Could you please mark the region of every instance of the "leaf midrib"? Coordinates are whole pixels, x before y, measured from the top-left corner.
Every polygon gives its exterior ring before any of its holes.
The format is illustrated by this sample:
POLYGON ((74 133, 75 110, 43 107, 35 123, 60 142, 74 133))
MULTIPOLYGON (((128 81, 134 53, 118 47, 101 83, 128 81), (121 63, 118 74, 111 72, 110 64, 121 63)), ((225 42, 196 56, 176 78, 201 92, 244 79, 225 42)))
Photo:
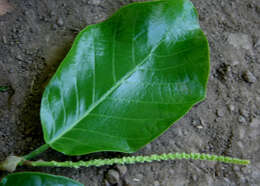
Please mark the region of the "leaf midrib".
POLYGON ((56 137, 55 137, 51 140, 50 140, 48 144, 50 145, 53 143, 65 134, 72 129, 81 121, 88 116, 90 112, 91 112, 101 103, 115 90, 128 78, 134 73, 138 70, 139 66, 143 65, 146 61, 151 55, 154 51, 163 41, 164 37, 163 37, 154 48, 152 48, 150 53, 137 65, 136 66, 133 70, 130 71, 113 86, 98 100, 93 104, 92 104, 83 116, 71 125, 68 129, 64 130, 65 131, 61 133, 56 137))

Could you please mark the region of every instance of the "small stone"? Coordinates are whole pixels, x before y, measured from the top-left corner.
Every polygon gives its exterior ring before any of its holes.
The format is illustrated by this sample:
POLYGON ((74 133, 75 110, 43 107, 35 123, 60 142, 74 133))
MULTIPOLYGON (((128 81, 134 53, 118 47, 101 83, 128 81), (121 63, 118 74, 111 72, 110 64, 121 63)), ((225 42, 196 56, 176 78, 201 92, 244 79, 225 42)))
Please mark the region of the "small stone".
POLYGON ((217 116, 222 117, 224 116, 224 110, 222 109, 217 109, 217 116))
POLYGON ((246 82, 251 83, 255 83, 256 81, 256 77, 249 71, 247 71, 243 73, 242 76, 242 77, 246 82))
POLYGON ((195 120, 193 120, 192 123, 193 126, 197 126, 198 122, 195 120))
POLYGON ((23 60, 22 56, 19 54, 16 56, 16 59, 21 60, 23 60))
POLYGON ((94 5, 99 5, 101 2, 101 0, 89 0, 88 3, 94 5))
POLYGON ((57 23, 58 26, 63 26, 64 24, 63 20, 60 16, 60 18, 58 18, 57 23))
POLYGON ((127 167, 123 165, 116 165, 116 168, 119 172, 121 176, 124 176, 125 175, 127 171, 127 167))
POLYGON ((194 174, 193 173, 192 178, 195 182, 196 181, 198 180, 198 176, 194 174))
POLYGON ((2 36, 3 43, 6 44, 7 42, 6 36, 2 36))
POLYGON ((134 186, 129 182, 131 181, 124 180, 123 186, 134 186))
POLYGON ((251 39, 249 36, 249 35, 241 33, 231 33, 228 38, 228 42, 236 48, 238 49, 242 48, 247 50, 251 50, 252 49, 251 42, 250 43, 251 39))
POLYGON ((205 126, 205 121, 201 118, 199 119, 201 126, 205 126))
POLYGON ((249 167, 244 167, 240 169, 242 170, 241 171, 245 174, 250 174, 252 172, 249 167))
POLYGON ((239 116, 238 122, 239 121, 241 123, 246 123, 246 120, 243 116, 239 116))
POLYGON ((229 105, 228 106, 229 111, 233 112, 235 110, 235 106, 231 104, 229 105))
POLYGON ((55 16, 55 11, 53 9, 50 13, 51 16, 55 16))
POLYGON ((250 127, 255 128, 259 127, 260 125, 260 118, 253 118, 250 124, 250 127))
POLYGON ((248 111, 244 109, 240 109, 239 111, 241 115, 245 117, 249 117, 249 112, 248 111))
POLYGON ((43 21, 48 22, 48 18, 47 17, 43 17, 43 21))
POLYGON ((239 61, 235 60, 236 61, 232 61, 231 64, 233 66, 239 65, 241 63, 239 61))
POLYGON ((53 24, 52 27, 53 30, 57 30, 58 26, 57 24, 53 24))
POLYGON ((154 181, 154 186, 160 186, 160 185, 159 181, 155 180, 157 181, 154 181))
POLYGON ((137 182, 138 182, 142 180, 143 178, 143 174, 138 174, 137 173, 136 178, 132 179, 137 182))
POLYGON ((120 176, 118 172, 119 171, 113 170, 115 169, 111 169, 107 172, 106 177, 106 178, 110 184, 114 184, 119 183, 119 180, 120 176))
POLYGON ((151 151, 152 149, 152 145, 151 144, 147 144, 145 147, 146 150, 151 151))
POLYGON ((189 131, 187 130, 183 130, 182 134, 183 132, 183 136, 187 136, 189 133, 189 131))
POLYGON ((105 186, 110 186, 110 184, 106 179, 104 180, 102 185, 105 186))
POLYGON ((233 168, 234 171, 240 171, 240 167, 236 165, 234 165, 233 168))
POLYGON ((202 129, 204 127, 202 125, 198 125, 197 127, 198 129, 202 129))
POLYGON ((240 126, 240 127, 237 128, 238 132, 237 131, 238 136, 240 139, 244 139, 246 132, 245 128, 244 128, 240 126))
POLYGON ((257 47, 255 48, 260 47, 260 37, 255 44, 254 47, 257 47))

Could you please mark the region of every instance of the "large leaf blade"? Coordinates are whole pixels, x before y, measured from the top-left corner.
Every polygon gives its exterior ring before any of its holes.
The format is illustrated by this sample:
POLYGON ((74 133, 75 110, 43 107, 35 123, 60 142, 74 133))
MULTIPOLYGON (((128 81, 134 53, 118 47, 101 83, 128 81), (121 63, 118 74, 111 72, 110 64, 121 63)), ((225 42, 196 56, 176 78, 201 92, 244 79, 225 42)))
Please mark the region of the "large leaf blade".
POLYGON ((121 9, 109 19, 102 23, 89 26, 78 35, 70 51, 60 66, 44 92, 41 108, 41 119, 46 143, 58 151, 71 155, 77 155, 100 151, 110 151, 133 152, 148 143, 163 132, 174 122, 182 116, 196 103, 205 98, 206 86, 209 70, 208 43, 199 26, 196 12, 189 0, 167 0, 132 4, 121 9))
POLYGON ((80 183, 68 178, 62 176, 58 176, 54 175, 41 173, 35 172, 18 172, 20 173, 16 173, 10 174, 2 179, 0 183, 0 186, 62 186, 82 186, 84 185, 80 183))

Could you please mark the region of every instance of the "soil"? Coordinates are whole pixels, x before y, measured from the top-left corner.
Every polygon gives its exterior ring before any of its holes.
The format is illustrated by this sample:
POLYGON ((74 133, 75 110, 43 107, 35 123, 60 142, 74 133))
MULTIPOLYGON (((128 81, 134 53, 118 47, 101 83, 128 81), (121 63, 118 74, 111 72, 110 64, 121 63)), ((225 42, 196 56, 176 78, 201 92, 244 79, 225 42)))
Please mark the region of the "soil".
MULTIPOLYGON (((206 185, 223 186, 239 185, 252 186, 260 185, 260 71, 260 1, 256 0, 192 0, 199 13, 201 25, 208 38, 211 51, 211 73, 208 85, 207 99, 194 107, 188 114, 176 123, 165 133, 160 137, 135 154, 144 155, 155 153, 180 152, 195 152, 208 153, 250 159, 252 163, 247 166, 243 166, 197 161, 177 161, 157 162, 146 164, 125 165, 125 167, 109 166, 73 169, 69 168, 32 168, 20 167, 17 171, 31 170, 67 176, 77 180, 86 185, 110 185, 109 181, 113 180, 114 185, 135 186, 160 186, 202 186, 206 185)), ((79 0, 75 1, 67 0, 0 0, 0 62, 0 86, 7 86, 8 90, 0 92, 0 160, 5 159, 9 154, 24 155, 43 144, 42 134, 39 115, 41 96, 46 84, 68 51, 77 33, 86 26, 104 20, 122 6, 134 2, 129 0, 79 0)), ((67 157, 50 149, 39 157, 46 160, 87 160, 92 158, 119 157, 124 154, 118 153, 96 153, 85 156, 67 157)), ((7 172, 0 172, 1 176, 5 176, 7 172)))

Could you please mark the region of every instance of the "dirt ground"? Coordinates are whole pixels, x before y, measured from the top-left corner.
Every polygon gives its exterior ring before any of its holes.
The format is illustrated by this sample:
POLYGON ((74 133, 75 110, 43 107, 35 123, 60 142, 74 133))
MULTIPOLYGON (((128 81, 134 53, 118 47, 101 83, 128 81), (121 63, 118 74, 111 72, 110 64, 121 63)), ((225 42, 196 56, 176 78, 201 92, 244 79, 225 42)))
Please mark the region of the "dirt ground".
MULTIPOLYGON (((188 114, 174 125, 160 137, 135 154, 144 154, 175 152, 201 152, 249 159, 253 162, 247 166, 242 166, 196 161, 170 161, 158 163, 127 165, 122 167, 114 166, 75 169, 65 168, 18 168, 18 171, 30 170, 68 176, 90 186, 108 185, 114 181, 118 183, 113 185, 136 186, 205 186, 209 185, 220 186, 231 186, 236 185, 255 186, 260 185, 260 64, 260 0, 192 0, 199 13, 201 25, 209 40, 211 51, 211 73, 208 85, 207 99, 193 108, 188 114)), ((0 0, 0 86, 7 86, 8 90, 0 92, 0 160, 5 159, 9 154, 23 155, 40 146, 43 142, 39 114, 41 96, 46 84, 69 49, 77 33, 87 25, 99 22, 111 15, 121 6, 133 2, 129 0, 79 0, 75 1, 67 0, 0 0)), ((122 153, 97 153, 85 156, 67 157, 53 150, 49 150, 38 158, 49 160, 85 160, 96 158, 121 157, 122 153)), ((5 176, 7 172, 1 172, 0 176, 5 176)))

